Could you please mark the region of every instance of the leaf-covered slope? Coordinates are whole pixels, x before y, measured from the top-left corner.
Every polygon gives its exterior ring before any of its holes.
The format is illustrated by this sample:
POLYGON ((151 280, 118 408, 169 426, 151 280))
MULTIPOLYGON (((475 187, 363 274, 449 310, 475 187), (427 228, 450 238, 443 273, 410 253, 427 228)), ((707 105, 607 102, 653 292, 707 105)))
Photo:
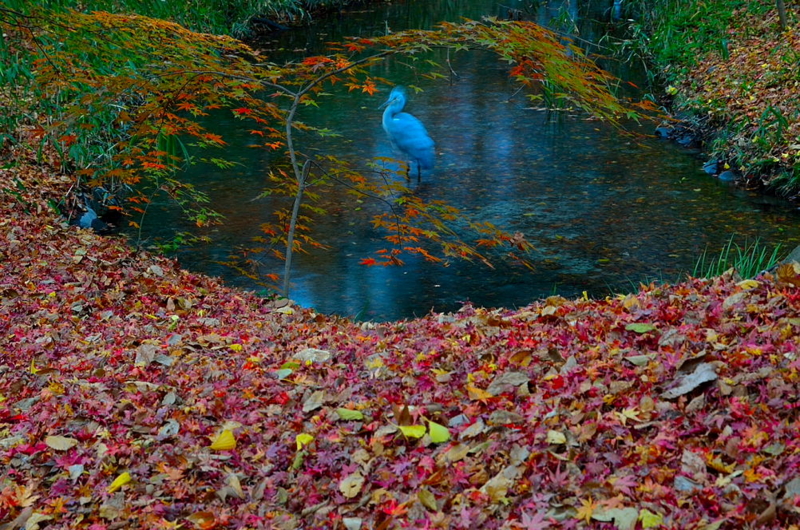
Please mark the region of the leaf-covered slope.
POLYGON ((5 188, 18 177, 32 192, 0 194, 0 465, 0 521, 28 528, 324 528, 789 528, 800 523, 798 412, 800 290, 768 277, 739 283, 730 277, 648 289, 636 295, 598 301, 546 300, 516 311, 472 309, 405 322, 361 325, 270 302, 178 269, 168 260, 134 252, 121 243, 62 225, 41 206, 43 191, 63 189, 58 179, 19 168, 1 171, 5 188))
POLYGON ((678 59, 679 64, 689 60, 689 64, 669 65, 668 71, 681 71, 681 66, 690 68, 681 77, 681 104, 710 120, 715 127, 725 123, 727 133, 717 138, 711 148, 726 157, 730 165, 742 173, 752 186, 760 183, 787 196, 796 196, 800 187, 800 109, 797 96, 800 83, 800 34, 795 7, 789 1, 789 25, 781 31, 775 0, 740 2, 738 9, 731 10, 736 3, 723 0, 709 3, 685 3, 680 7, 679 16, 688 22, 681 28, 684 38, 666 46, 682 52, 695 51, 689 58, 678 59), (707 20, 708 12, 719 14, 718 20, 725 20, 730 9, 730 25, 723 34, 716 34, 707 20), (698 43, 707 41, 706 49, 698 49, 698 43))

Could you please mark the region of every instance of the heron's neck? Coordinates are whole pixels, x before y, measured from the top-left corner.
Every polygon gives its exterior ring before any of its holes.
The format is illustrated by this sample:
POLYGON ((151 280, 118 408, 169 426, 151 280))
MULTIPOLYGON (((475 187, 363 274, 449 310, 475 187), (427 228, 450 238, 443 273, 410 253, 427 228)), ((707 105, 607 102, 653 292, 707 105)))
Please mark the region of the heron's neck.
POLYGON ((384 127, 387 127, 396 114, 398 114, 402 109, 402 105, 398 105, 397 102, 393 102, 384 110, 382 120, 384 127))

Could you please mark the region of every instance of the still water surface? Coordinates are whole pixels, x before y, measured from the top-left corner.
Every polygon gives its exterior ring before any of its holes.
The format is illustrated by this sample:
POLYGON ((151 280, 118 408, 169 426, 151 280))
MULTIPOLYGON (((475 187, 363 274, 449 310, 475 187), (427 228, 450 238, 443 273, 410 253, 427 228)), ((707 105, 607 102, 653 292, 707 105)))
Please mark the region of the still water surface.
MULTIPOLYGON (((482 306, 520 306, 555 293, 574 298, 585 291, 596 296, 627 290, 642 280, 675 280, 681 272, 692 271, 696 258, 707 248, 717 251, 732 234, 770 244, 782 243, 788 251, 800 242, 800 216, 787 204, 732 188, 701 172, 698 154, 657 139, 631 140, 612 127, 575 113, 555 117, 531 108, 507 77, 507 68, 487 52, 471 52, 450 57, 457 76, 441 82, 423 78, 423 71, 401 59, 387 61, 373 72, 398 84, 419 86, 425 91, 412 95, 407 110, 421 119, 436 142, 437 166, 413 191, 429 199, 444 199, 477 220, 491 222, 509 232, 522 232, 534 246, 533 271, 500 262, 494 268, 456 261, 445 267, 412 259, 402 268, 364 267, 358 262, 386 245, 367 221, 381 206, 366 202, 354 205, 344 191, 327 193, 321 204, 330 214, 317 221, 315 236, 332 248, 295 257, 292 298, 319 311, 372 320, 407 318, 435 311, 455 310, 466 300, 482 306)), ((185 268, 225 278, 228 283, 257 290, 262 288, 221 264, 235 248, 250 245, 260 223, 270 220, 272 203, 254 199, 267 185, 269 162, 264 153, 247 147, 252 142, 243 123, 221 115, 214 126, 230 141, 226 156, 242 164, 227 171, 194 166, 185 176, 210 195, 213 207, 226 216, 225 225, 203 233, 213 238, 210 244, 182 250, 176 255, 185 268)), ((507 15, 510 9, 526 10, 524 2, 432 0, 402 2, 346 13, 332 19, 317 21, 310 29, 287 32, 276 41, 261 43, 272 55, 296 58, 321 52, 322 44, 349 36, 371 36, 411 28, 431 28, 439 21, 507 15)), ((333 139, 301 138, 302 150, 336 154, 365 170, 372 158, 396 156, 382 130, 380 105, 391 87, 384 87, 380 97, 332 90, 331 104, 303 111, 301 120, 337 131, 341 136, 333 139)), ((576 19, 579 38, 596 42, 607 30, 609 2, 548 2, 525 16, 541 23, 576 19)), ((167 204, 148 216, 143 229, 146 237, 168 237, 177 231, 192 231, 167 204)), ((639 75, 627 65, 608 64, 618 76, 640 83, 639 75)), ((443 63, 443 55, 430 58, 443 63)))

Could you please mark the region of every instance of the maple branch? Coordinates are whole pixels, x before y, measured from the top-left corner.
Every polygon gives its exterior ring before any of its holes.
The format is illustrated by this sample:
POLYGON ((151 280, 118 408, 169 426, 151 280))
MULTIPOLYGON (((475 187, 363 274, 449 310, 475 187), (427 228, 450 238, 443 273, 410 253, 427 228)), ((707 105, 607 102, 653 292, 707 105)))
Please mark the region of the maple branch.
POLYGON ((448 67, 451 77, 451 85, 453 82, 453 78, 458 78, 460 77, 457 72, 453 68, 450 56, 451 47, 447 47, 446 63, 448 67))
MULTIPOLYGON (((27 31, 30 35, 30 39, 33 44, 45 58, 48 63, 57 71, 61 74, 61 70, 57 67, 51 58, 49 53, 39 41, 33 30, 35 28, 41 29, 41 26, 27 25, 16 19, 14 22, 5 22, 6 24, 17 27, 18 29, 27 31)), ((34 15, 25 15, 17 11, 5 8, 0 8, 0 13, 9 14, 13 17, 26 18, 32 21, 41 17, 34 15)))
POLYGON ((393 214, 399 219, 399 214, 396 213, 395 207, 395 203, 381 196, 370 193, 350 184, 331 173, 325 170, 320 165, 315 163, 315 166, 322 171, 325 176, 345 187, 364 197, 373 199, 384 203, 391 209, 393 214))

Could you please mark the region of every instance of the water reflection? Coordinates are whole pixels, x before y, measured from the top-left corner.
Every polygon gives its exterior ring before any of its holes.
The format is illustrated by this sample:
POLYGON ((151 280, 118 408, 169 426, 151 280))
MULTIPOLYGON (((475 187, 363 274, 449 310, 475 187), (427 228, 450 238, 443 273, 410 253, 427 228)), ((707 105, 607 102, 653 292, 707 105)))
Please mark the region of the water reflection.
MULTIPOLYGON (((450 58, 457 76, 450 82, 432 82, 402 59, 388 60, 374 71, 398 84, 419 85, 425 91, 412 95, 408 108, 425 123, 438 148, 436 166, 413 191, 427 199, 445 199, 479 221, 489 221, 511 232, 522 232, 534 245, 535 272, 502 262, 493 270, 477 264, 451 262, 446 268, 411 258, 403 268, 363 267, 358 262, 385 245, 367 221, 382 206, 368 201, 356 205, 342 188, 327 191, 321 204, 330 214, 316 222, 316 237, 332 249, 297 256, 292 297, 302 304, 327 312, 378 320, 417 316, 432 310, 450 310, 467 300, 486 306, 517 306, 554 293, 577 297, 584 291, 601 296, 648 278, 674 279, 680 271, 689 271, 704 248, 720 249, 733 232, 791 248, 800 242, 798 215, 781 204, 732 189, 700 172, 698 160, 684 149, 656 140, 633 141, 606 125, 579 115, 550 116, 532 108, 507 78, 507 68, 487 52, 458 53, 450 58)), ((212 232, 213 243, 178 253, 184 267, 224 277, 228 282, 249 288, 259 287, 217 263, 258 234, 258 224, 269 219, 272 202, 251 200, 265 188, 269 161, 262 151, 248 149, 247 130, 229 137, 230 155, 243 163, 234 170, 193 169, 188 177, 209 193, 216 208, 229 218, 212 232)), ((299 137, 305 150, 337 154, 368 173, 369 160, 394 155, 381 127, 380 105, 388 90, 375 97, 331 89, 331 104, 304 111, 302 120, 340 132, 340 138, 299 137)), ((483 0, 395 3, 378 10, 349 14, 332 27, 321 23, 304 34, 292 33, 273 48, 314 50, 320 43, 350 35, 372 35, 408 27, 429 27, 440 21, 502 13, 509 6, 483 0)), ((588 17, 607 17, 611 2, 580 3, 568 1, 573 18, 577 12, 581 38, 600 38, 604 25, 586 23, 588 17)), ((190 229, 167 207, 144 227, 150 235, 166 235, 165 226, 190 229)), ((552 2, 532 15, 542 22, 561 16, 562 2, 552 2)), ((229 135, 242 127, 222 113, 217 125, 229 135)))

